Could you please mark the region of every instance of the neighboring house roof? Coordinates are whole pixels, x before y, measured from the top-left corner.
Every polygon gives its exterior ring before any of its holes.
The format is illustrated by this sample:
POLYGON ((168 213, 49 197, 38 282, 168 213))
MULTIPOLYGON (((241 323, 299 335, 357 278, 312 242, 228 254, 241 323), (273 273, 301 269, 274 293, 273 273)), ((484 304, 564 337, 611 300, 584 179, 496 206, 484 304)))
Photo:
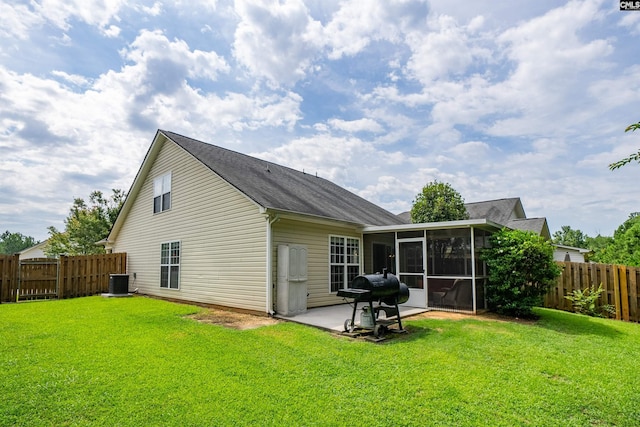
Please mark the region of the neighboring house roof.
POLYGON ((508 225, 508 222, 513 219, 521 219, 526 217, 520 198, 516 197, 470 203, 466 203, 465 206, 469 215, 470 219, 474 219, 485 218, 502 225, 508 225))
POLYGON ((558 261, 571 262, 585 262, 585 255, 591 253, 592 251, 588 249, 573 247, 564 245, 554 244, 555 248, 554 253, 554 260, 558 261))
POLYGON ((399 218, 402 223, 411 223, 411 215, 410 211, 406 211, 399 214, 396 216, 399 218))
MULTIPOLYGON (((506 226, 510 220, 520 218, 526 218, 520 198, 506 198, 500 199, 470 203, 466 203, 465 206, 469 215, 469 219, 486 219, 504 226, 506 226)), ((411 219, 410 210, 397 215, 404 223, 411 223, 411 219)))
POLYGON ((44 253, 44 248, 48 242, 48 240, 45 240, 34 245, 19 252, 19 259, 39 258, 43 258, 47 256, 44 253))
POLYGON ((555 247, 562 250, 571 251, 577 252, 583 254, 587 254, 593 252, 591 249, 577 248, 575 246, 571 246, 554 244, 555 247))
MULTIPOLYGON (((486 219, 490 221, 509 228, 535 232, 548 239, 551 237, 546 218, 527 218, 520 198, 506 198, 465 204, 470 219, 486 219)), ((411 223, 410 210, 397 215, 402 220, 407 223, 411 223)))
POLYGON ((507 222, 506 226, 512 229, 527 231, 532 231, 549 240, 551 237, 546 218, 523 218, 519 219, 514 219, 507 222))
POLYGON ((471 219, 478 218, 485 218, 512 229, 516 229, 526 231, 532 231, 547 239, 551 238, 546 218, 527 218, 520 198, 506 198, 465 204, 471 219))
POLYGON ((587 254, 592 252, 592 250, 583 248, 574 247, 563 245, 558 244, 554 244, 554 246, 560 250, 562 250, 576 252, 583 254, 587 254))

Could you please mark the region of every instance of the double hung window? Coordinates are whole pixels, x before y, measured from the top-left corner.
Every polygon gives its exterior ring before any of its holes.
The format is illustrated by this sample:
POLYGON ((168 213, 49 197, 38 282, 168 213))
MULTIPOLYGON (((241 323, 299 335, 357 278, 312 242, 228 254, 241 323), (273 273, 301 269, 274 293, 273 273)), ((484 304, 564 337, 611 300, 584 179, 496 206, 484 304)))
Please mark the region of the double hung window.
POLYGON ((346 288, 355 277, 359 275, 360 267, 360 260, 359 256, 360 252, 360 239, 337 236, 330 236, 330 284, 331 292, 336 292, 341 289, 346 288))
POLYGON ((171 172, 164 175, 154 179, 154 208, 153 212, 156 213, 162 212, 171 209, 171 172))
POLYGON ((179 240, 174 242, 161 243, 160 282, 160 288, 179 289, 180 265, 180 244, 179 240))

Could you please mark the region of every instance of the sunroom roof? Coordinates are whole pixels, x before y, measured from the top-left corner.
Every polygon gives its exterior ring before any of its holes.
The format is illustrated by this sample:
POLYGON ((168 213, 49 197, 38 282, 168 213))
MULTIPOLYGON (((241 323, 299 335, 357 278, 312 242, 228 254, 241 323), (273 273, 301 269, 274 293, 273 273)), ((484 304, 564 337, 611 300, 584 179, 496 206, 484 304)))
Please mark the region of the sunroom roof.
POLYGON ((496 231, 504 227, 503 226, 487 219, 469 219, 467 220, 463 220, 423 223, 401 224, 396 225, 374 226, 368 226, 363 229, 363 233, 373 233, 396 232, 404 231, 425 230, 450 229, 455 228, 478 228, 490 231, 496 231))

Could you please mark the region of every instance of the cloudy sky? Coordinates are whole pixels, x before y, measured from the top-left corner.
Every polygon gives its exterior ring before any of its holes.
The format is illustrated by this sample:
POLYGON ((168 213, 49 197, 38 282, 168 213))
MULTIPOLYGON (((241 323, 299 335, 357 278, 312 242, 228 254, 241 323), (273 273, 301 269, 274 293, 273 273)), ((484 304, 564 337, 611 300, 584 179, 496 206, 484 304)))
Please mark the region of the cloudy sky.
POLYGON ((396 213, 409 210, 414 197, 426 183, 437 179, 451 184, 469 202, 520 196, 528 217, 546 216, 552 233, 565 224, 591 235, 610 235, 632 212, 640 211, 640 165, 633 164, 612 172, 606 165, 639 150, 640 133, 623 132, 628 125, 640 121, 640 12, 619 11, 619 1, 565 1, 417 0, 371 1, 301 0, 171 1, 0 0, 0 229, 46 239, 48 225, 64 228, 63 221, 75 197, 87 198, 92 190, 129 189, 157 129, 165 129, 322 176, 396 213))

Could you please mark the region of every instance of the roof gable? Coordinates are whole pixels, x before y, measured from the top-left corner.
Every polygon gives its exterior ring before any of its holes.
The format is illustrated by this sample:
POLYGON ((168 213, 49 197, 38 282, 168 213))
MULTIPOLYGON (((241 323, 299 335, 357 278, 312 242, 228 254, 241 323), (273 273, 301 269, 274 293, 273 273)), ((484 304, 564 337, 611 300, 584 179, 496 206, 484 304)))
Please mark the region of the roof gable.
MULTIPOLYGON (((470 203, 466 203, 465 206, 469 215, 469 219, 486 219, 504 226, 511 220, 526 218, 520 198, 505 198, 501 199, 470 203)), ((397 215, 402 222, 411 223, 411 212, 407 211, 397 215)))
POLYGON ((516 229, 524 231, 532 231, 549 240, 551 239, 551 237, 546 218, 542 217, 543 218, 520 218, 511 220, 505 225, 512 229, 516 229))
POLYGON ((527 218, 525 214, 520 198, 502 198, 504 199, 491 200, 464 204, 471 219, 485 218, 502 225, 507 225, 510 220, 527 218))
POLYGON ((364 199, 325 179, 253 157, 167 131, 159 130, 163 135, 181 147, 219 176, 256 203, 264 208, 344 221, 365 225, 386 225, 397 224, 401 222, 396 215, 364 199))

